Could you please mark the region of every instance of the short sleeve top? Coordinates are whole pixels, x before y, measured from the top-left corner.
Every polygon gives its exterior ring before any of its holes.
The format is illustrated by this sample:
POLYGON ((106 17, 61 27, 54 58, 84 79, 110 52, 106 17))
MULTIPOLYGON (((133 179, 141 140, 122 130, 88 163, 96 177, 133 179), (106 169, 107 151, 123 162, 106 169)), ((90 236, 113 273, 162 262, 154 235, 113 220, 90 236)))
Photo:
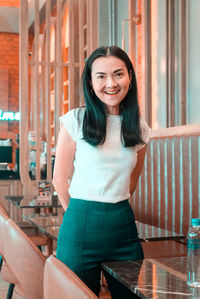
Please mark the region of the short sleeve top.
POLYGON ((60 120, 73 140, 76 142, 76 149, 74 163, 74 170, 69 189, 70 197, 79 199, 115 203, 129 198, 130 196, 129 190, 130 182, 130 176, 137 162, 137 152, 148 143, 150 136, 150 129, 144 119, 140 118, 140 123, 142 138, 145 144, 140 144, 133 147, 124 147, 121 141, 121 115, 108 115, 107 120, 106 140, 102 145, 92 146, 83 139, 82 127, 85 110, 85 108, 78 108, 71 110, 60 118, 60 120))

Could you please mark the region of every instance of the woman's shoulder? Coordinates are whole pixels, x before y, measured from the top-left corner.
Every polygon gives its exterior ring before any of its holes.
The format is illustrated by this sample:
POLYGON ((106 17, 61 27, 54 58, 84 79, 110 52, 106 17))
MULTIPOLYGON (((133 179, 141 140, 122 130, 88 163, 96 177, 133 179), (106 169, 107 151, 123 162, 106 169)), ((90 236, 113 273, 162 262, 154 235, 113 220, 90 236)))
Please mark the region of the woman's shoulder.
POLYGON ((82 126, 85 109, 85 108, 80 107, 78 108, 72 109, 65 114, 60 117, 60 120, 63 125, 74 141, 76 141, 81 135, 82 129, 81 131, 82 126))
POLYGON ((63 123, 67 121, 74 121, 78 120, 78 121, 82 119, 84 115, 85 109, 85 107, 77 107, 79 108, 75 108, 70 110, 59 118, 62 123, 63 121, 63 123))

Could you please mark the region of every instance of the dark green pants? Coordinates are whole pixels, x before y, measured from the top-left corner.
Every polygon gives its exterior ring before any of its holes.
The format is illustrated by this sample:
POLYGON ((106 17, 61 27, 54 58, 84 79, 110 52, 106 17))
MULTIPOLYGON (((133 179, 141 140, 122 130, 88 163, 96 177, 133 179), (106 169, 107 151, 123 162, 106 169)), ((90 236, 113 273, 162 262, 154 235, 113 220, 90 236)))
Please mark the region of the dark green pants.
MULTIPOLYGON (((143 259, 143 253, 141 245, 138 239, 138 235, 133 212, 127 200, 114 204, 83 200, 71 198, 68 208, 64 215, 62 224, 59 232, 57 248, 57 258, 67 265, 71 269, 90 287, 97 296, 100 288, 100 280, 101 264, 103 261, 122 260, 132 260, 143 259)), ((116 283, 106 274, 107 281, 113 298, 121 298, 117 297, 120 291, 118 290, 116 295, 113 294, 116 290, 116 283)), ((118 287, 123 289, 123 299, 128 298, 129 295, 133 297, 133 294, 128 294, 126 298, 124 292, 127 290, 121 285, 118 287)))

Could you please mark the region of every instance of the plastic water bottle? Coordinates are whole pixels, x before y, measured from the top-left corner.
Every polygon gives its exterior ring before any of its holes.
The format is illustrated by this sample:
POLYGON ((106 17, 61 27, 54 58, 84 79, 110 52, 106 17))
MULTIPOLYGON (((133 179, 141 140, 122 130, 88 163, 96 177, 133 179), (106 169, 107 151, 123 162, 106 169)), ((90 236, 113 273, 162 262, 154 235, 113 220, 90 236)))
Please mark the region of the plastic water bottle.
POLYGON ((192 219, 190 228, 187 235, 187 282, 189 286, 194 287, 200 287, 200 219, 192 219))

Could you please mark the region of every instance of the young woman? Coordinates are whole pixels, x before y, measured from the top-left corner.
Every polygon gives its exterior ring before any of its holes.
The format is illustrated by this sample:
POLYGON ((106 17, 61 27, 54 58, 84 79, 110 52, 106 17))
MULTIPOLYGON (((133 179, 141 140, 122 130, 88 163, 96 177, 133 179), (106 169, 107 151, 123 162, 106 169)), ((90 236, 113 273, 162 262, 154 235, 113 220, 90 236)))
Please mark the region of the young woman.
MULTIPOLYGON (((115 260, 134 260, 143 258, 143 252, 139 240, 133 212, 128 200, 134 191, 143 166, 146 148, 150 135, 150 129, 144 120, 140 117, 138 104, 136 79, 132 63, 126 53, 121 49, 115 46, 101 47, 95 50, 87 60, 82 77, 82 85, 85 103, 85 107, 71 110, 60 118, 62 124, 59 135, 56 151, 56 157, 54 169, 53 183, 65 212, 59 233, 57 249, 57 258, 67 265, 98 295, 100 287, 101 262, 115 260)), ((135 296, 105 273, 106 278, 113 298, 130 298, 135 296)))

